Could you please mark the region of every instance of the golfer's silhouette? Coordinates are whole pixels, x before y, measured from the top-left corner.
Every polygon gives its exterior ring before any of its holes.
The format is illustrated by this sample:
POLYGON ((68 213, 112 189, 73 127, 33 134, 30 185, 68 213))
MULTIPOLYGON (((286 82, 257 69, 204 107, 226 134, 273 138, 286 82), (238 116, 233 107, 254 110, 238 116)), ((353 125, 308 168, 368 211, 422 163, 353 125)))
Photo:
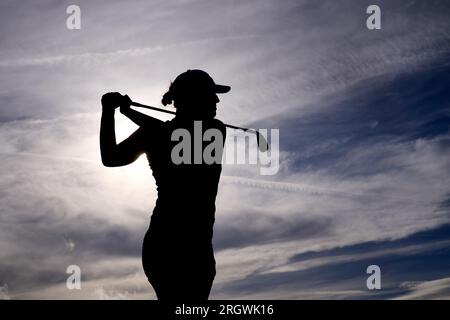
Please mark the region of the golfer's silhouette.
MULTIPOLYGON (((231 90, 229 86, 216 85, 213 80, 206 72, 199 70, 189 70, 177 77, 171 85, 168 92, 164 94, 162 101, 164 105, 174 103, 176 114, 174 119, 164 122, 136 111, 130 108, 131 99, 118 93, 106 93, 102 98, 103 109, 100 133, 100 146, 103 165, 110 167, 124 166, 136 160, 142 153, 146 154, 157 185, 158 196, 149 227, 144 239, 142 257, 144 271, 155 291, 159 300, 177 299, 204 300, 208 298, 216 272, 212 243, 213 229, 215 218, 215 202, 221 170, 221 163, 207 164, 194 164, 194 153, 200 150, 192 144, 190 154, 193 163, 175 164, 171 157, 172 149, 180 141, 172 141, 172 134, 176 129, 185 128, 194 139, 194 121, 201 121, 202 127, 201 137, 207 129, 214 128, 220 130, 222 137, 221 147, 223 147, 226 129, 222 122, 214 118, 216 114, 216 105, 219 101, 216 93, 225 93, 231 90), (141 126, 123 142, 116 144, 114 120, 114 111, 119 106, 120 111, 141 126)), ((221 158, 223 149, 216 150, 221 158)), ((203 142, 201 152, 205 146, 211 142, 203 142)))

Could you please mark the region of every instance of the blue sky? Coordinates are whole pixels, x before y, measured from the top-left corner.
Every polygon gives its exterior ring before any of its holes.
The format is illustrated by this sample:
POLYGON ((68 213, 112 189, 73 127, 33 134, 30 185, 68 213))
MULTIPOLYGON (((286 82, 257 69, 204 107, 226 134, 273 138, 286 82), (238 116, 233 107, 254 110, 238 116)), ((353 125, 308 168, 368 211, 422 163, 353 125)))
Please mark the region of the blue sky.
MULTIPOLYGON (((172 1, 77 1, 81 9, 81 30, 66 30, 68 1, 3 1, 0 5, 0 157, 3 163, 0 172, 0 297, 22 299, 36 298, 93 299, 147 299, 156 297, 142 271, 140 259, 141 244, 156 197, 154 182, 144 157, 129 167, 112 169, 101 166, 98 142, 101 94, 111 90, 126 93, 134 100, 157 106, 170 81, 188 68, 207 69, 217 82, 232 85, 231 93, 221 96, 217 117, 225 122, 255 127, 280 129, 280 170, 276 176, 261 176, 256 166, 225 166, 218 194, 214 242, 218 271, 210 298, 295 299, 373 299, 450 298, 449 210, 450 196, 450 147, 449 4, 445 1, 377 1, 382 11, 382 30, 370 31, 366 28, 366 9, 372 1, 224 1, 184 0, 172 1), (369 292, 366 287, 366 268, 373 263, 381 266, 382 290, 369 292), (82 272, 82 290, 66 290, 67 265, 78 264, 82 272)), ((136 127, 117 114, 118 139, 126 138, 136 127)))

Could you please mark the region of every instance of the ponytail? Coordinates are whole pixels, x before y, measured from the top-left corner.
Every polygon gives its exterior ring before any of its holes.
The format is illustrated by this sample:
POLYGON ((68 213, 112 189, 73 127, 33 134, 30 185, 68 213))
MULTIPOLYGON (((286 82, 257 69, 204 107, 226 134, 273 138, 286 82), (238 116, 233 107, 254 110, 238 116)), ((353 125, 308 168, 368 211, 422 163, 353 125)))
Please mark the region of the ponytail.
POLYGON ((173 96, 170 90, 164 94, 161 101, 164 106, 169 105, 167 104, 172 104, 173 102, 173 96))

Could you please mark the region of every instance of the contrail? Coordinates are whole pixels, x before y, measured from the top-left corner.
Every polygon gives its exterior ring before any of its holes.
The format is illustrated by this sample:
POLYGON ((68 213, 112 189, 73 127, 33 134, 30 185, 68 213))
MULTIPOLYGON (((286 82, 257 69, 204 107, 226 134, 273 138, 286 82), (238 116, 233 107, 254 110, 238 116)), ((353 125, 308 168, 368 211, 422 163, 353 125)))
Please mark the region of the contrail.
POLYGON ((88 159, 89 158, 76 157, 72 157, 60 156, 41 154, 37 153, 25 152, 20 152, 10 153, 0 152, 0 155, 5 156, 17 156, 34 157, 62 161, 66 161, 81 162, 89 164, 98 164, 99 162, 98 160, 88 159))
POLYGON ((275 190, 286 191, 299 192, 322 196, 339 196, 356 197, 360 197, 367 196, 367 193, 357 193, 353 192, 341 191, 335 189, 331 189, 293 183, 272 181, 255 179, 233 176, 222 176, 221 181, 226 184, 229 183, 243 185, 258 188, 275 190))
MULTIPOLYGON (((360 192, 342 191, 335 189, 311 186, 294 183, 273 181, 243 177, 226 175, 221 175, 220 184, 235 184, 255 188, 275 190, 291 192, 296 192, 318 196, 327 196, 357 198, 361 198, 375 195, 369 192, 360 192)), ((16 156, 35 157, 60 161, 68 161, 84 163, 86 164, 100 166, 100 160, 91 159, 79 157, 72 157, 49 155, 27 152, 5 153, 1 151, 0 155, 7 156, 16 156)), ((391 195, 381 195, 385 199, 395 199, 407 201, 413 201, 417 202, 417 199, 410 197, 402 197, 391 195)))
MULTIPOLYGON (((343 195, 355 197, 356 196, 362 196, 365 194, 361 194, 346 192, 342 192, 330 189, 301 185, 293 183, 279 182, 233 176, 222 175, 221 179, 221 183, 228 184, 235 184, 264 189, 274 189, 282 191, 300 192, 317 195, 343 195)), ((79 162, 92 165, 99 165, 100 160, 97 160, 79 157, 73 157, 49 155, 29 152, 4 153, 3 151, 0 155, 7 156, 15 156, 34 157, 48 159, 58 161, 66 161, 79 162)))
POLYGON ((110 63, 115 59, 144 56, 158 52, 173 49, 180 47, 187 47, 204 43, 225 41, 228 40, 235 40, 251 38, 264 37, 261 35, 243 35, 241 36, 232 36, 212 38, 207 38, 198 40, 188 41, 166 45, 158 45, 151 47, 133 48, 107 52, 87 52, 79 54, 69 55, 62 55, 42 57, 23 58, 0 61, 0 67, 18 67, 41 66, 49 66, 67 63, 96 63, 101 64, 110 63))

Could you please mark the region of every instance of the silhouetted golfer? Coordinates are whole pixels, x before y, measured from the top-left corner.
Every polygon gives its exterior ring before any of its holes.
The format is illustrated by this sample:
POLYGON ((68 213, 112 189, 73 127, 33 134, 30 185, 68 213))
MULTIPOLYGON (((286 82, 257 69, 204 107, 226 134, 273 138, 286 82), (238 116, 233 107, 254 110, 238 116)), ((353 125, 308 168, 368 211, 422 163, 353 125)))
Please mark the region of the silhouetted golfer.
MULTIPOLYGON (((206 72, 199 70, 189 70, 177 77, 161 100, 164 105, 174 103, 176 114, 174 119, 164 122, 140 113, 130 108, 131 99, 118 93, 107 93, 102 98, 103 109, 100 133, 100 145, 103 164, 108 167, 123 166, 134 162, 142 153, 146 154, 157 185, 158 197, 151 219, 150 225, 143 242, 143 266, 148 279, 155 291, 159 300, 176 299, 184 299, 207 300, 209 295, 216 271, 212 244, 213 226, 215 219, 215 202, 222 164, 194 164, 194 142, 191 147, 192 164, 174 164, 171 158, 172 148, 180 142, 170 139, 174 129, 185 128, 194 139, 194 121, 202 120, 202 135, 208 128, 217 128, 223 135, 222 147, 225 140, 226 129, 222 122, 214 118, 216 114, 216 105, 219 101, 216 93, 225 93, 231 90, 229 86, 216 85, 213 80, 206 72), (122 113, 131 119, 142 124, 134 133, 120 144, 116 144, 114 120, 114 111, 119 106, 122 113)), ((202 150, 208 143, 202 143, 202 150)))

